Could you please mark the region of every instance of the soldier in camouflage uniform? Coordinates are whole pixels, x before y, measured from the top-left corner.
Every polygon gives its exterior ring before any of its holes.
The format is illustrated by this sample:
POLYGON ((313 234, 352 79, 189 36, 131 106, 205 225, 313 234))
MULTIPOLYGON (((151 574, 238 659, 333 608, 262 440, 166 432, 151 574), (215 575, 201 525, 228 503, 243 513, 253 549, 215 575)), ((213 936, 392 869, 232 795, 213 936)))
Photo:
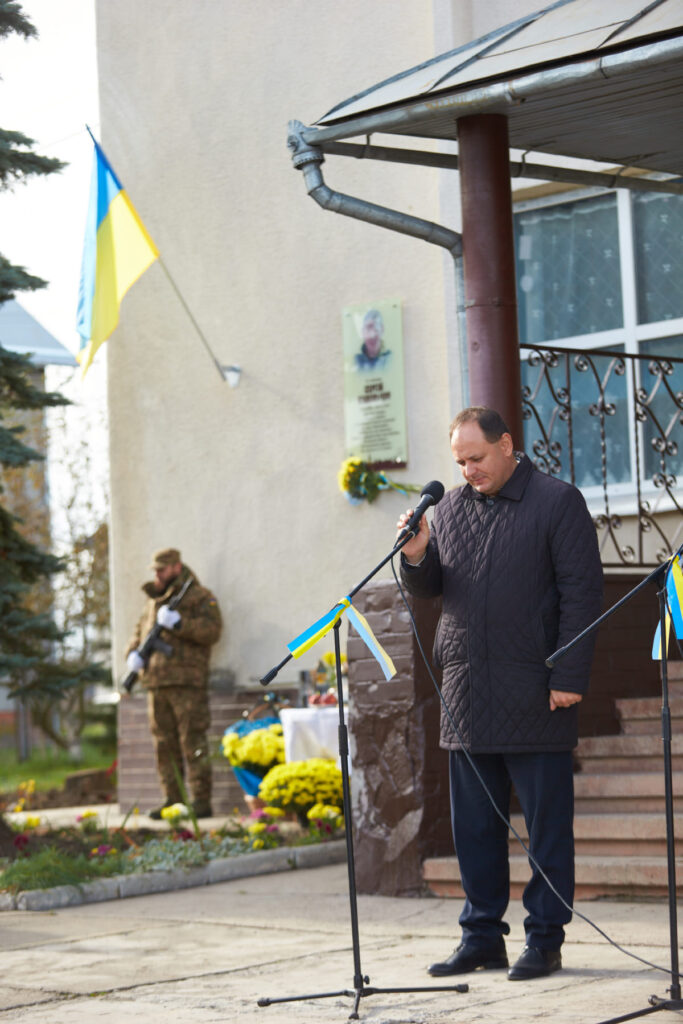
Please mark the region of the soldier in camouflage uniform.
MULTIPOLYGON (((158 551, 153 558, 154 579, 141 587, 148 600, 128 648, 127 661, 128 671, 137 671, 148 692, 149 721, 154 740, 158 773, 165 796, 164 806, 182 801, 174 766, 184 777, 183 760, 187 766, 187 774, 194 812, 198 818, 211 816, 211 767, 207 734, 210 722, 208 695, 208 671, 211 646, 218 640, 223 624, 215 596, 199 584, 190 569, 183 564, 178 549, 168 548, 158 551), (163 627, 161 639, 172 647, 172 654, 168 657, 160 651, 153 651, 145 667, 137 649, 156 622, 163 627), (168 603, 181 589, 190 576, 193 580, 176 609, 169 608, 168 603)), ((160 819, 162 807, 150 810, 150 816, 160 819)))

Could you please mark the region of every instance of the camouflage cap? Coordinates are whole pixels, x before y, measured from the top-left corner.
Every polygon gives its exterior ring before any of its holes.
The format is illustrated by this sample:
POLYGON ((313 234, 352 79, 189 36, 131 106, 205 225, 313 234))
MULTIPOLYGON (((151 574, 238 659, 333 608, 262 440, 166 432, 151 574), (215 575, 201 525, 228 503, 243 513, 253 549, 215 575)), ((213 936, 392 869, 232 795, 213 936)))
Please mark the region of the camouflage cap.
POLYGON ((164 568, 182 561, 179 550, 174 548, 164 548, 155 552, 152 558, 151 569, 155 570, 164 568))

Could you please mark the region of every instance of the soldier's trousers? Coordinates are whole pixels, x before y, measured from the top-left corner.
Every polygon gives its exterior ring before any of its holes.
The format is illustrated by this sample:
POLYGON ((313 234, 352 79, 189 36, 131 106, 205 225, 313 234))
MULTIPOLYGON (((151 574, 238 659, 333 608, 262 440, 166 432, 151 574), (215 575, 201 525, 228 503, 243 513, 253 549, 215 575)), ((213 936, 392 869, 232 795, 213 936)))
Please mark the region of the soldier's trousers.
POLYGON ((174 803, 183 801, 173 765, 185 779, 184 762, 187 767, 187 780, 192 801, 196 804, 210 804, 211 794, 211 766, 207 733, 210 722, 210 716, 207 691, 194 687, 170 686, 148 691, 148 706, 149 720, 155 747, 157 767, 166 802, 174 803))

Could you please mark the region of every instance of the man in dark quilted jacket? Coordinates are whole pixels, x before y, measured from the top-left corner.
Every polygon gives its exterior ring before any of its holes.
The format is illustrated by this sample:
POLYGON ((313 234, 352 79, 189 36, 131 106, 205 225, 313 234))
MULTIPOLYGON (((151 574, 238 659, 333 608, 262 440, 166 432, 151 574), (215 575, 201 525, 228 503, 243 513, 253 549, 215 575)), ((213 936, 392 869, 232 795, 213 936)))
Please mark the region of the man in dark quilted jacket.
POLYGON ((159 780, 165 797, 163 806, 150 810, 150 816, 159 819, 162 808, 183 801, 176 772, 183 778, 185 761, 194 812, 197 818, 210 817, 212 780, 208 733, 210 722, 208 683, 210 648, 218 640, 223 624, 215 596, 198 582, 176 548, 165 548, 156 552, 152 560, 154 579, 144 584, 142 590, 146 597, 145 608, 128 646, 127 669, 138 673, 148 692, 148 713, 154 743, 159 780), (138 647, 156 623, 162 626, 161 639, 173 649, 170 656, 159 650, 153 651, 146 665, 138 652, 138 647), (191 577, 191 582, 175 610, 168 605, 191 577))
MULTIPOLYGON (((537 470, 525 454, 514 451, 512 437, 498 412, 480 406, 462 411, 451 424, 451 449, 467 483, 448 492, 435 509, 431 531, 424 516, 416 535, 402 548, 401 573, 408 591, 423 598, 443 597, 434 648, 434 661, 443 671, 440 745, 449 751, 453 835, 466 899, 460 920, 463 939, 451 957, 428 968, 435 977, 508 966, 504 936, 510 932, 504 916, 509 900, 508 830, 482 785, 482 779, 499 809, 508 818, 512 785, 525 815, 531 854, 568 906, 572 906, 574 885, 573 792, 572 750, 577 742, 578 705, 588 685, 594 643, 586 639, 548 670, 544 660, 598 617, 601 611, 602 573, 596 531, 579 489, 537 470)), ((524 893, 526 946, 507 974, 512 981, 544 976, 560 968, 564 928, 572 915, 535 867, 524 893)))

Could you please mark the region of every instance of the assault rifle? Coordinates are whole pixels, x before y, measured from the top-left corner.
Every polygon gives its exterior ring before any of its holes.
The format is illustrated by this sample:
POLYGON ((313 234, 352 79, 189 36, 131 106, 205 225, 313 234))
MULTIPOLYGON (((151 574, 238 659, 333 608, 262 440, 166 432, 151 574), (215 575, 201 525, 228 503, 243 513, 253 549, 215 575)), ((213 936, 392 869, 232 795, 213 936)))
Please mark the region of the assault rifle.
MULTIPOLYGON (((172 646, 161 639, 160 635, 163 627, 155 622, 137 651, 144 662, 146 667, 150 657, 154 651, 159 651, 169 658, 173 652, 172 646)), ((168 608, 172 610, 177 607, 191 584, 195 581, 191 575, 181 589, 168 603, 168 608)), ((138 672, 132 671, 124 679, 122 685, 126 692, 130 693, 138 677, 138 672)))

